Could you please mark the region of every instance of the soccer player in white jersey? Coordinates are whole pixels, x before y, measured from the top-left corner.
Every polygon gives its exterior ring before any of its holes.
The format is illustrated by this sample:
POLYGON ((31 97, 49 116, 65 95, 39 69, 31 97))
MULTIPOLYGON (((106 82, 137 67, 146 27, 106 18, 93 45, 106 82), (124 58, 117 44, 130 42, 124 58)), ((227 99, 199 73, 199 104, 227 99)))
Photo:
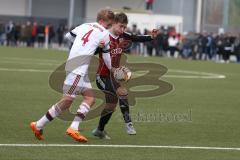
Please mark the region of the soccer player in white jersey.
POLYGON ((97 16, 97 22, 93 23, 86 23, 79 26, 74 29, 65 36, 74 42, 73 43, 65 68, 67 74, 64 82, 63 91, 63 97, 57 103, 52 106, 42 118, 35 122, 31 122, 30 126, 37 139, 43 140, 43 129, 46 124, 51 121, 65 110, 69 108, 77 95, 81 94, 83 97, 83 101, 79 107, 76 115, 70 127, 66 130, 66 134, 73 138, 75 140, 81 142, 87 142, 87 138, 80 134, 79 129, 79 125, 83 120, 90 109, 90 107, 94 105, 95 99, 91 84, 88 78, 88 67, 91 59, 100 42, 104 41, 106 45, 104 47, 106 51, 104 55, 104 61, 108 66, 110 70, 114 70, 111 66, 111 60, 110 55, 107 51, 109 48, 109 33, 107 29, 110 28, 114 18, 114 14, 111 10, 105 9, 99 12, 97 16))

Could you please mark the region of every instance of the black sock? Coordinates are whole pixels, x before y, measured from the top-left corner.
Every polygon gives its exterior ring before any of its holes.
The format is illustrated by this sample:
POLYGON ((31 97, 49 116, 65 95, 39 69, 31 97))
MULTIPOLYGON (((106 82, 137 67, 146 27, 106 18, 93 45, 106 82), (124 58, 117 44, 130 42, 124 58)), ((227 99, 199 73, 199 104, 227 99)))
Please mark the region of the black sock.
POLYGON ((112 115, 113 111, 111 111, 104 109, 101 114, 101 116, 99 122, 98 129, 101 131, 103 131, 105 126, 108 122, 112 115))
POLYGON ((128 99, 119 99, 120 109, 123 115, 123 116, 125 123, 127 123, 131 122, 131 119, 129 113, 129 108, 128 99))

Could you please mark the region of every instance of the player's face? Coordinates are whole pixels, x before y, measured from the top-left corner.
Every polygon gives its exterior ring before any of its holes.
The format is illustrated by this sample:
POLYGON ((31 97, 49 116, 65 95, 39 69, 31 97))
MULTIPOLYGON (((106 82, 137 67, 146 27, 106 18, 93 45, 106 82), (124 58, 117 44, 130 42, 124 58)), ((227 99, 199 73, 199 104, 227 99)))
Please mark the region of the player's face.
POLYGON ((126 30, 127 24, 120 23, 118 22, 119 23, 114 23, 112 27, 113 27, 113 30, 115 35, 119 35, 124 34, 122 33, 126 30))
POLYGON ((108 29, 112 27, 112 25, 113 21, 111 20, 107 21, 101 21, 100 23, 104 28, 108 29))

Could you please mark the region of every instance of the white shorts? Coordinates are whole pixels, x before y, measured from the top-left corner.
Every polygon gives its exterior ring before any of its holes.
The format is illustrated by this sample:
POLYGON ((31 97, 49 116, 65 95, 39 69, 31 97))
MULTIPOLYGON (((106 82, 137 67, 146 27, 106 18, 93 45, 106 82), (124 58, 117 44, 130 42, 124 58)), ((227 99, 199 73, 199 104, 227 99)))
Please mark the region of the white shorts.
POLYGON ((69 73, 67 73, 64 83, 63 88, 63 94, 71 97, 74 98, 78 95, 82 93, 86 90, 88 89, 92 89, 92 87, 90 81, 88 77, 88 75, 82 76, 75 74, 71 72, 69 73))

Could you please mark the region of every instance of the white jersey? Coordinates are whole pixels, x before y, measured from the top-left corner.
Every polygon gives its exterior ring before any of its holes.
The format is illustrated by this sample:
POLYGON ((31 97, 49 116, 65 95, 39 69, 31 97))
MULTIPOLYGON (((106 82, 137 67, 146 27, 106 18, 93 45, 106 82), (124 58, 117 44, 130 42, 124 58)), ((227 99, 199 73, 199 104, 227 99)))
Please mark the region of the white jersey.
POLYGON ((109 45, 109 31, 107 30, 102 26, 96 22, 94 23, 86 23, 81 25, 77 27, 71 31, 71 34, 73 34, 76 36, 73 42, 72 48, 71 48, 67 62, 65 67, 66 71, 83 76, 88 74, 88 69, 91 58, 94 54, 101 40, 105 41, 105 46, 104 50, 108 50, 110 48, 109 45))

